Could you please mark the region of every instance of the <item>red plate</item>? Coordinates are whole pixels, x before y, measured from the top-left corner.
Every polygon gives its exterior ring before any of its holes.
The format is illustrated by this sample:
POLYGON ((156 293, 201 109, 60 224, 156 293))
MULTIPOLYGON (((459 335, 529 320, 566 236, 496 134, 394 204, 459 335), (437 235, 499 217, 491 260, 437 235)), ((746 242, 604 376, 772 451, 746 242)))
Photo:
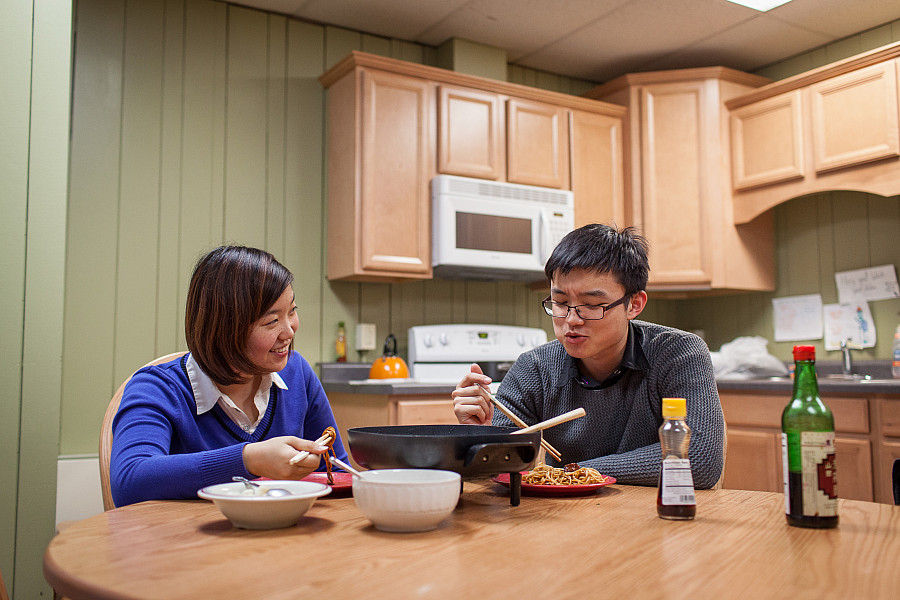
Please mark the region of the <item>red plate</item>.
MULTIPOLYGON (((605 486, 616 483, 616 479, 610 476, 606 476, 608 480, 602 483, 579 485, 542 485, 528 484, 523 482, 521 486, 523 494, 552 496, 563 495, 579 495, 591 493, 605 486)), ((505 486, 509 487, 509 473, 504 473, 492 477, 492 480, 505 486)), ((521 472, 525 475, 529 472, 521 472)))
MULTIPOLYGON (((352 488, 352 476, 350 473, 334 471, 332 474, 334 482, 332 486, 332 495, 342 491, 350 491, 352 488)), ((324 484, 328 485, 327 478, 327 473, 323 472, 313 472, 302 480, 307 481, 324 484)), ((323 497, 327 498, 328 496, 323 497)))

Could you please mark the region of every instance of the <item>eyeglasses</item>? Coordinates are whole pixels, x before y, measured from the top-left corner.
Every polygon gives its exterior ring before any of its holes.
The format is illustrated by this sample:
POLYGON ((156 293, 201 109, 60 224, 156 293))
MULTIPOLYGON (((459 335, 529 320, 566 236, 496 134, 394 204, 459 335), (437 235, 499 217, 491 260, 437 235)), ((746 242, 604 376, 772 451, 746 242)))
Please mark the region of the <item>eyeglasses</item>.
POLYGON ((627 293, 625 296, 609 304, 588 304, 572 306, 562 303, 552 302, 549 296, 541 302, 547 315, 556 318, 567 318, 570 310, 574 309, 578 317, 583 320, 600 320, 604 318, 606 312, 618 305, 624 303, 631 296, 627 293))

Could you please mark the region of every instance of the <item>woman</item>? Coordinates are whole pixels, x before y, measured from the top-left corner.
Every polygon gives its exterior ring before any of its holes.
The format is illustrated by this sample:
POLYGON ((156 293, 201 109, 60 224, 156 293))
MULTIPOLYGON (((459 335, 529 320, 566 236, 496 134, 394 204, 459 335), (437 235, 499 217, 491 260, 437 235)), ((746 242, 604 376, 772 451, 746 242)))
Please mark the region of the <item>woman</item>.
MULTIPOLYGON (((153 499, 196 498, 196 491, 208 485, 230 481, 233 476, 301 479, 317 468, 324 469, 321 455, 327 447, 310 441, 319 438, 327 427, 338 429, 321 384, 307 361, 293 350, 293 337, 299 325, 292 283, 293 275, 268 252, 240 246, 223 246, 208 253, 197 262, 189 287, 185 315, 185 333, 189 353, 173 361, 139 370, 126 386, 114 423, 110 471, 112 495, 117 506, 153 499), (289 461, 302 450, 312 453, 294 466, 289 461)), ((339 438, 333 445, 338 458, 348 458, 339 438)))

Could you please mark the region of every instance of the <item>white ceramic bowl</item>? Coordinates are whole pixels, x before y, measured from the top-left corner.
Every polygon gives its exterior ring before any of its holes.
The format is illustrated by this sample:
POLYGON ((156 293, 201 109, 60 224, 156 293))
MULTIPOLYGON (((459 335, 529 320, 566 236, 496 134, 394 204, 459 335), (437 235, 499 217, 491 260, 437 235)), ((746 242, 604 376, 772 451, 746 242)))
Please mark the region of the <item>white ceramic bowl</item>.
POLYGON ((460 474, 451 471, 422 469, 378 469, 365 471, 362 478, 354 476, 352 485, 353 497, 360 511, 381 531, 394 532, 412 532, 433 530, 454 511, 458 501, 461 484, 460 474))
POLYGON ((281 497, 258 495, 244 495, 245 486, 242 482, 224 483, 206 487, 198 491, 198 496, 212 501, 223 514, 235 527, 247 529, 271 529, 289 527, 295 525, 300 517, 307 512, 316 499, 331 492, 331 488, 325 484, 303 481, 268 480, 259 482, 262 488, 279 488, 288 490, 292 495, 281 497))

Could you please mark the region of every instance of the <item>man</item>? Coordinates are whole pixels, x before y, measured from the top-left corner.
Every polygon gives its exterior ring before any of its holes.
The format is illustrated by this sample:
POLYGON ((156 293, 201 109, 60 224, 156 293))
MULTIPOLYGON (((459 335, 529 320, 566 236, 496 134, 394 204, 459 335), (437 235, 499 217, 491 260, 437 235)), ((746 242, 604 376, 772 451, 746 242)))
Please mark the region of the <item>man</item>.
MULTIPOLYGON (((649 271, 646 241, 632 228, 618 229, 593 223, 568 233, 555 249, 544 267, 551 291, 543 306, 553 324, 556 340, 522 354, 502 381, 496 398, 530 425, 582 406, 587 416, 544 430, 544 438, 561 453, 564 463, 578 462, 626 484, 657 485, 661 462, 658 428, 662 424, 661 398, 682 396, 687 402, 687 421, 692 430, 690 456, 695 488, 711 488, 719 479, 723 466, 724 422, 708 348, 699 337, 680 330, 635 320, 647 304, 646 285, 649 271)), ((511 421, 492 406, 487 388, 491 381, 475 363, 452 393, 456 418, 463 424, 511 425, 511 421)))

